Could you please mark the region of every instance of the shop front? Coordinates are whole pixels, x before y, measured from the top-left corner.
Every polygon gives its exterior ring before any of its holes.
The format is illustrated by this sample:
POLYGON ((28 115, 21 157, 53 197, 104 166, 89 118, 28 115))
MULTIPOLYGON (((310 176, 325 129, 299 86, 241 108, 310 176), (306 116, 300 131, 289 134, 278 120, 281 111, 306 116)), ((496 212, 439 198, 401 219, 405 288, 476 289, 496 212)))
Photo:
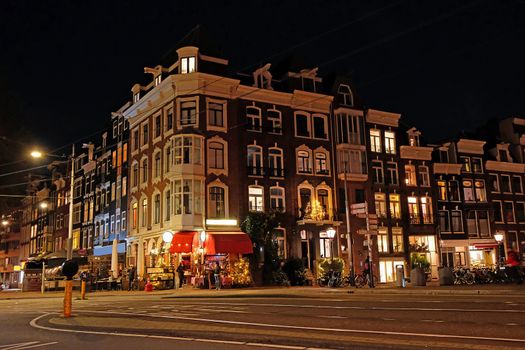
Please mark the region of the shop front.
POLYGON ((438 277, 439 258, 435 235, 409 235, 409 244, 411 259, 414 254, 417 254, 420 258, 423 257, 423 260, 428 263, 428 268, 426 268, 426 272, 431 279, 437 279, 438 277))
POLYGON ((252 282, 247 259, 242 256, 253 253, 253 246, 251 241, 247 234, 239 231, 228 232, 206 231, 186 231, 173 234, 170 250, 171 254, 176 255, 177 266, 183 265, 184 271, 184 283, 191 286, 201 288, 208 288, 214 284, 213 277, 216 266, 219 265, 221 270, 221 284, 226 287, 237 286, 249 286, 252 282))
POLYGON ((455 267, 466 266, 464 267, 474 268, 491 267, 497 264, 498 258, 498 242, 494 239, 478 239, 474 240, 443 240, 442 242, 441 257, 443 266, 455 267))

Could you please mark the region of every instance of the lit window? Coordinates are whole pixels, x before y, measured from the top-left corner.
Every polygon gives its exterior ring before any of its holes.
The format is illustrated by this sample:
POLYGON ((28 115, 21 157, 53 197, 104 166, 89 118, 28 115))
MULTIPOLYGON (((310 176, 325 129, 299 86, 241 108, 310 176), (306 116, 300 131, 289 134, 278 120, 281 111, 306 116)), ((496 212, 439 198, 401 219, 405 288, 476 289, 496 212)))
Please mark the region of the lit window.
POLYGON ((381 151, 381 137, 380 130, 375 129, 371 129, 370 132, 370 139, 371 151, 373 152, 380 153, 381 151))
POLYGON ((263 188, 258 186, 249 186, 249 210, 252 211, 262 211, 264 210, 263 201, 263 188))
POLYGON ((141 225, 142 227, 146 227, 147 225, 147 213, 148 203, 147 199, 143 199, 142 201, 141 216, 141 225))
POLYGON ((462 166, 462 171, 465 172, 470 173, 471 171, 471 161, 470 157, 460 157, 460 159, 462 166))
POLYGON ((399 194, 390 194, 389 196, 390 206, 390 210, 391 218, 400 219, 401 217, 400 198, 399 194))
POLYGON ((165 193, 165 220, 168 221, 170 220, 171 212, 171 191, 169 190, 168 189, 165 193))
POLYGON ((400 253, 404 252, 404 248, 403 237, 402 228, 401 228, 396 227, 392 228, 392 240, 393 252, 396 253, 400 253))
POLYGON ((421 208, 421 212, 424 224, 429 224, 433 223, 432 205, 432 201, 431 197, 422 197, 420 198, 421 208))
POLYGON ((417 197, 409 196, 407 199, 408 203, 409 219, 411 224, 418 224, 420 223, 419 212, 418 201, 417 197))
POLYGON ((416 173, 416 169, 414 165, 405 165, 405 182, 407 186, 417 186, 416 173))
POLYGON ((387 215, 386 210, 386 195, 383 193, 375 193, 374 195, 376 215, 381 218, 386 218, 387 215))
POLYGON ((388 232, 386 228, 379 228, 377 238, 378 252, 383 253, 388 253, 389 251, 389 247, 388 232))
POLYGON ((385 144, 385 152, 391 154, 396 154, 396 150, 395 133, 391 131, 386 131, 384 132, 385 144))
POLYGON ((161 217, 160 206, 161 198, 160 194, 156 194, 154 198, 154 222, 155 224, 159 224, 160 222, 160 215, 161 217))
POLYGON ((190 56, 192 57, 183 57, 181 60, 181 68, 180 73, 183 74, 191 73, 195 71, 195 63, 196 61, 194 56, 190 56))

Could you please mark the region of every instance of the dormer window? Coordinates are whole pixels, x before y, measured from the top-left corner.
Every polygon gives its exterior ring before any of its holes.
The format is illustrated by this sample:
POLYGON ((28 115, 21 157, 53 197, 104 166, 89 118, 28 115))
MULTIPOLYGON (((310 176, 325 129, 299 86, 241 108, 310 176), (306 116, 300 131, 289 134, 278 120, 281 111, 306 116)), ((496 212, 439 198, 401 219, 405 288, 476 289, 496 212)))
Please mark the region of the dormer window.
POLYGON ((417 135, 412 135, 414 134, 410 135, 409 136, 409 145, 412 146, 419 146, 419 136, 417 135))
POLYGON ((508 156, 507 151, 503 149, 499 149, 498 151, 499 155, 499 161, 504 162, 508 162, 508 156))
POLYGON ((133 102, 136 103, 140 100, 140 95, 139 93, 135 93, 133 96, 133 102))
POLYGON ((353 95, 349 86, 347 85, 341 84, 338 89, 338 93, 341 98, 341 103, 348 106, 354 106, 353 95))
POLYGON ((156 77, 155 78, 154 85, 157 86, 161 83, 162 79, 162 76, 160 74, 156 77))
POLYGON ((183 57, 181 60, 180 72, 181 74, 185 74, 195 72, 196 68, 196 61, 194 56, 189 56, 191 57, 183 57))

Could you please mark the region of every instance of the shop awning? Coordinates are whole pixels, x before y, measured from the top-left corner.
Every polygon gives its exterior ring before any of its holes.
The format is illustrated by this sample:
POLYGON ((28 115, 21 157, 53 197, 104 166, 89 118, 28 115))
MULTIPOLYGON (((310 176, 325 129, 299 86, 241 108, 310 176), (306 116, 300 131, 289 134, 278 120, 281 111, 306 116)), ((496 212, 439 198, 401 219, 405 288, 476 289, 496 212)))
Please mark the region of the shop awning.
MULTIPOLYGON (((205 255, 212 255, 233 253, 234 254, 249 254, 253 253, 253 246, 248 234, 241 232, 207 232, 205 241, 203 245, 205 255)), ((195 247, 200 247, 201 245, 199 241, 199 235, 195 235, 193 243, 195 247)))
POLYGON ((496 243, 488 243, 486 244, 473 244, 472 246, 477 249, 488 249, 497 248, 498 246, 498 244, 496 243))
POLYGON ((182 231, 174 234, 171 242, 170 251, 172 254, 177 253, 192 253, 192 244, 194 236, 196 232, 194 231, 182 231))

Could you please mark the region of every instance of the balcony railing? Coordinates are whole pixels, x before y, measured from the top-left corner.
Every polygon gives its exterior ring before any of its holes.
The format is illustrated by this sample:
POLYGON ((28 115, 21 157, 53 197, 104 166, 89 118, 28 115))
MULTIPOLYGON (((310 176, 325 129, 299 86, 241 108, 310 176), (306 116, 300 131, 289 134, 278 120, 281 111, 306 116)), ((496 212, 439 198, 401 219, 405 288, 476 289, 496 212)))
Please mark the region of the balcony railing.
POLYGON ((417 215, 419 214, 409 214, 409 223, 412 224, 433 224, 433 216, 429 214, 417 215))
POLYGON ((275 177, 284 177, 285 175, 284 169, 278 168, 268 168, 266 169, 266 173, 268 176, 275 177))
POLYGON ((257 167, 249 166, 247 167, 248 171, 248 175, 263 176, 264 176, 265 172, 263 167, 257 167))
POLYGON ((338 213, 333 209, 320 209, 311 211, 299 210, 299 215, 297 219, 299 221, 319 222, 328 221, 339 221, 338 217, 339 217, 338 213))

